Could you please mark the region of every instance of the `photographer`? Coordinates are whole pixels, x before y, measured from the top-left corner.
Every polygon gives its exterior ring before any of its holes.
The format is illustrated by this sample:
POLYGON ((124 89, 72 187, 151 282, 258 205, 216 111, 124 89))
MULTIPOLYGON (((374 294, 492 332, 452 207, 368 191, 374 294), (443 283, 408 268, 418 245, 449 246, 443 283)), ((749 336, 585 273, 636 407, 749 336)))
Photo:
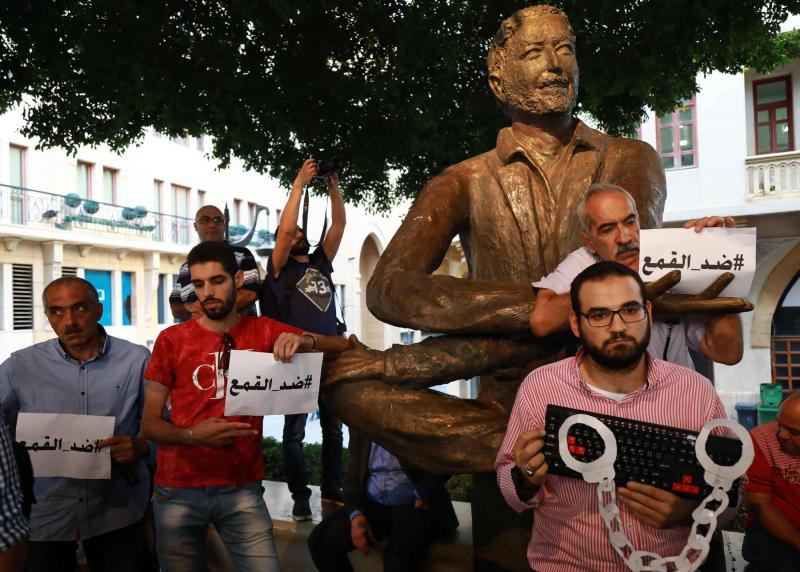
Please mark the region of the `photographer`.
MULTIPOLYGON (((331 201, 332 222, 322 242, 311 254, 306 229, 297 225, 303 189, 319 174, 320 163, 313 159, 306 159, 294 182, 276 232, 275 247, 267 266, 268 279, 263 282, 261 301, 261 313, 307 331, 325 335, 337 335, 336 305, 331 276, 333 260, 340 246, 346 223, 345 209, 336 171, 322 173, 327 185, 331 201)), ((294 500, 293 515, 294 520, 309 520, 311 516, 309 501, 311 493, 303 453, 303 442, 307 414, 286 415, 283 436, 283 454, 288 484, 294 500)), ((341 423, 320 401, 320 419, 322 430, 322 473, 321 492, 323 498, 341 501, 341 460, 342 438, 341 423)))

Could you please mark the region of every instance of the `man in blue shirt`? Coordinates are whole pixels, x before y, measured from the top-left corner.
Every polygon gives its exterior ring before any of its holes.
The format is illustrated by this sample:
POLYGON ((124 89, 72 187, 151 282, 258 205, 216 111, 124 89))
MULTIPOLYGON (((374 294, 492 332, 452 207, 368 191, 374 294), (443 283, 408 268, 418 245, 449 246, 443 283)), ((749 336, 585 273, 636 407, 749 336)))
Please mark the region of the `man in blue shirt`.
MULTIPOLYGON (((321 244, 311 253, 305 229, 298 226, 301 197, 305 188, 317 174, 317 162, 313 159, 307 159, 298 173, 281 216, 274 249, 267 266, 267 276, 263 288, 271 288, 281 315, 271 317, 308 332, 329 336, 338 335, 334 292, 331 280, 332 262, 340 246, 346 223, 345 207, 335 171, 326 177, 331 201, 331 224, 321 244)), ((307 414, 285 415, 283 438, 283 456, 288 485, 294 499, 293 516, 294 520, 311 520, 311 513, 309 504, 310 492, 303 450, 303 443, 307 414)), ((341 423, 327 408, 324 401, 320 401, 320 420, 322 431, 322 467, 321 494, 324 499, 341 501, 341 461, 342 439, 341 423)), ((269 313, 262 304, 262 314, 269 313)))
POLYGON ((452 534, 459 524, 444 484, 448 478, 404 467, 396 457, 363 434, 350 429, 348 469, 344 484, 344 496, 345 506, 323 521, 312 531, 308 543, 312 559, 320 572, 352 572, 352 568, 347 553, 357 548, 367 554, 376 541, 387 538, 384 554, 384 571, 389 572, 406 572, 419 570, 426 551, 435 540, 452 534))
POLYGON ((90 570, 140 571, 146 553, 142 521, 149 498, 149 473, 143 459, 149 452, 148 442, 138 436, 144 395, 143 375, 149 359, 147 348, 108 335, 98 323, 103 311, 97 292, 89 282, 77 277, 62 277, 50 283, 43 292, 43 305, 50 324, 58 337, 13 353, 0 367, 0 404, 7 418, 30 412, 115 416, 114 436, 101 442, 101 447, 109 447, 112 461, 111 479, 93 480, 53 477, 35 478, 28 563, 27 571, 72 571, 75 563, 76 541, 81 539, 90 570))

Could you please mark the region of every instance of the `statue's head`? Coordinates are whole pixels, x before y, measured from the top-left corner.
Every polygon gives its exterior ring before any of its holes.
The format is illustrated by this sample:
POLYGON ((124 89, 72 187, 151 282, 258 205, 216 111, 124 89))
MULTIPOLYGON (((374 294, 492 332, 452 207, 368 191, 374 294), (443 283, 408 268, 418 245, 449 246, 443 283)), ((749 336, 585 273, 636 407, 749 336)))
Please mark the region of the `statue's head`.
POLYGON ((487 59, 490 86, 502 109, 513 119, 549 114, 571 114, 577 99, 579 74, 575 51, 575 38, 566 15, 562 10, 548 5, 537 5, 519 10, 503 21, 491 44, 487 59))

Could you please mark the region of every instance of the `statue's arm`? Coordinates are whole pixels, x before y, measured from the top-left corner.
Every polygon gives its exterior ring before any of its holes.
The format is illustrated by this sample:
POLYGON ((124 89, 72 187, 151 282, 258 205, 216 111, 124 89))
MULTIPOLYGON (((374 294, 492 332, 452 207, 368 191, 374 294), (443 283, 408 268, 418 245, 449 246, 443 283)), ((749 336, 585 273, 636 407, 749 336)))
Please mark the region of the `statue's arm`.
MULTIPOLYGON (((466 182, 467 176, 456 167, 449 169, 431 181, 423 190, 380 259, 367 288, 367 305, 371 312, 382 321, 399 326, 427 331, 449 333, 528 332, 528 320, 535 298, 530 285, 483 280, 472 280, 432 274, 442 261, 454 237, 460 233, 480 231, 469 227, 469 192, 466 182)), ((485 225, 497 224, 497 221, 486 220, 485 225)))

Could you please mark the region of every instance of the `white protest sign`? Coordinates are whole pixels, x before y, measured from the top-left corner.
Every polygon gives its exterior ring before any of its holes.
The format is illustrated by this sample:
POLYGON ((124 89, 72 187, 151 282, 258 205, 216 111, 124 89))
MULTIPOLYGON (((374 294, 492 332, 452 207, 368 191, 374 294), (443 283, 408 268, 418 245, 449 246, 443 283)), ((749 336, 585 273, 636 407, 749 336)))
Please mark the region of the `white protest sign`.
POLYGON ((712 227, 697 234, 694 229, 653 229, 640 231, 640 262, 639 273, 644 281, 652 282, 675 269, 681 270, 681 281, 671 290, 676 293, 698 294, 710 285, 717 277, 726 272, 732 272, 736 277, 719 295, 734 297, 748 297, 756 266, 756 228, 730 228, 712 227))
POLYGON ((306 413, 314 411, 317 405, 323 353, 299 353, 294 355, 289 363, 278 362, 271 353, 232 350, 231 354, 226 387, 225 415, 254 415, 258 416, 306 413))
POLYGON ((16 431, 16 440, 24 445, 29 452, 35 477, 66 477, 84 479, 109 479, 111 475, 110 447, 99 449, 99 442, 114 435, 114 416, 100 416, 65 414, 35 413, 19 413, 16 431))

